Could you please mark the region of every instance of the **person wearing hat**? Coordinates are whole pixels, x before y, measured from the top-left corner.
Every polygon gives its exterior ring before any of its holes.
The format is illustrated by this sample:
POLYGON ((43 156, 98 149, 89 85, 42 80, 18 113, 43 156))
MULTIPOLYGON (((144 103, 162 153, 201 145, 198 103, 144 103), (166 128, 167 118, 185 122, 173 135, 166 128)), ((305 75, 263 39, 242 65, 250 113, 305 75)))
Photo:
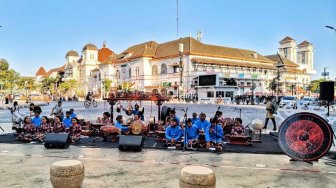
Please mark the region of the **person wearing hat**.
POLYGON ((210 126, 210 122, 206 120, 206 114, 202 112, 199 117, 201 118, 199 120, 195 122, 195 125, 198 127, 199 133, 205 133, 206 128, 209 126, 210 126))
POLYGON ((216 151, 220 151, 222 150, 222 146, 223 130, 221 126, 219 125, 218 124, 218 120, 215 116, 214 118, 211 118, 211 125, 206 128, 205 137, 207 144, 206 142, 206 146, 209 150, 210 147, 214 147, 218 150, 216 151))
POLYGON ((174 145, 178 142, 179 142, 182 136, 182 130, 178 124, 177 119, 175 118, 171 118, 170 124, 166 130, 165 132, 165 136, 167 141, 167 144, 171 144, 174 145))
POLYGON ((191 120, 193 125, 197 122, 196 121, 200 120, 199 119, 197 116, 197 114, 198 113, 194 112, 193 111, 191 120))
POLYGON ((185 128, 185 132, 183 133, 187 134, 185 136, 186 141, 187 140, 189 148, 190 147, 192 147, 197 141, 199 136, 198 134, 198 130, 197 126, 192 123, 192 119, 188 118, 187 121, 187 126, 185 128))
POLYGON ((70 119, 72 119, 71 115, 71 111, 66 111, 66 116, 67 117, 63 118, 63 124, 65 125, 66 129, 70 129, 70 128, 72 124, 72 120, 70 119))
POLYGON ((129 128, 128 127, 123 125, 123 117, 122 115, 118 115, 116 118, 116 122, 115 122, 114 126, 120 129, 120 132, 125 132, 129 131, 129 128))
POLYGON ((134 107, 133 111, 132 109, 132 114, 135 115, 139 115, 141 118, 141 120, 144 120, 144 116, 142 112, 139 111, 140 106, 137 104, 135 104, 134 107))
POLYGON ((176 111, 173 109, 172 108, 169 112, 169 117, 174 118, 175 118, 179 126, 180 120, 176 115, 176 111))
POLYGON ((59 103, 54 106, 50 115, 60 116, 63 117, 62 100, 61 102, 61 100, 57 102, 59 103))

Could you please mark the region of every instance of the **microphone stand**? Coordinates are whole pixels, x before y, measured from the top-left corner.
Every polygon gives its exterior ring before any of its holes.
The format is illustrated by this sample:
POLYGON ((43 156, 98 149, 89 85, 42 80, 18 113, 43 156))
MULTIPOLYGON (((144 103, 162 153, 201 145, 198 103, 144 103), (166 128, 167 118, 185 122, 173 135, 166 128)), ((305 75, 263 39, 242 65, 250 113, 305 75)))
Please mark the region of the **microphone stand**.
POLYGON ((187 114, 188 108, 184 109, 183 107, 174 107, 174 109, 180 110, 184 112, 184 116, 183 121, 185 126, 184 128, 184 132, 183 130, 184 134, 184 144, 182 150, 182 152, 186 151, 187 147, 187 138, 188 140, 187 136, 188 138, 187 133, 187 114))

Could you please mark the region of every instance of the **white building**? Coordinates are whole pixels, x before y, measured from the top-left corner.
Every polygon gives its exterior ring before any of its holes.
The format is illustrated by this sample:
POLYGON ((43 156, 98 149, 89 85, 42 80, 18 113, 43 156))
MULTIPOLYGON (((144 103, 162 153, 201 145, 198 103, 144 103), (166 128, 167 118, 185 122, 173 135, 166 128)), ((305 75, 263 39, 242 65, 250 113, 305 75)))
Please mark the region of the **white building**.
POLYGON ((310 75, 315 73, 313 66, 313 47, 309 42, 305 41, 296 46, 295 40, 288 37, 280 41, 279 53, 282 60, 277 56, 273 55, 269 56, 264 56, 255 51, 228 47, 205 44, 191 37, 188 37, 167 42, 160 44, 154 41, 150 41, 132 46, 128 48, 118 55, 114 53, 104 45, 99 51, 96 46, 92 44, 88 44, 83 47, 81 58, 74 50, 68 52, 66 56, 65 75, 66 79, 74 79, 78 80, 80 86, 80 90, 85 93, 89 91, 99 94, 103 92, 103 84, 104 80, 112 80, 112 88, 147 91, 151 91, 154 89, 177 96, 180 88, 183 95, 188 96, 193 96, 198 93, 199 100, 214 100, 217 96, 231 98, 235 95, 241 95, 247 93, 251 93, 252 86, 254 86, 254 92, 258 94, 271 92, 268 88, 269 83, 277 76, 277 69, 275 65, 283 62, 286 71, 281 70, 280 83, 282 92, 288 92, 288 83, 295 83, 303 85, 310 83, 310 75), (198 79, 198 75, 212 75, 217 74, 218 81, 216 85, 210 86, 199 86, 198 79), (180 76, 179 65, 180 59, 179 44, 183 42, 183 54, 182 52, 183 72, 182 84, 180 87, 180 76))

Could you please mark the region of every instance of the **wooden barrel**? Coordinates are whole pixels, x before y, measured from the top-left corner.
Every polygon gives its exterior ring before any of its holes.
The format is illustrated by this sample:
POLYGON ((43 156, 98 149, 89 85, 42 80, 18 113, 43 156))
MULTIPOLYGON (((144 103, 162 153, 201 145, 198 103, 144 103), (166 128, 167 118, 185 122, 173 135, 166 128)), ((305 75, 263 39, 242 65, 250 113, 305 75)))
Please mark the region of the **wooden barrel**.
POLYGON ((187 166, 182 169, 180 174, 179 181, 180 188, 215 188, 216 186, 216 179, 215 174, 212 169, 206 168, 208 167, 196 166, 187 166))
POLYGON ((85 172, 84 166, 81 161, 75 160, 61 160, 63 161, 58 161, 52 164, 50 168, 50 180, 54 188, 65 188, 63 187, 72 188, 79 188, 84 180, 85 172))

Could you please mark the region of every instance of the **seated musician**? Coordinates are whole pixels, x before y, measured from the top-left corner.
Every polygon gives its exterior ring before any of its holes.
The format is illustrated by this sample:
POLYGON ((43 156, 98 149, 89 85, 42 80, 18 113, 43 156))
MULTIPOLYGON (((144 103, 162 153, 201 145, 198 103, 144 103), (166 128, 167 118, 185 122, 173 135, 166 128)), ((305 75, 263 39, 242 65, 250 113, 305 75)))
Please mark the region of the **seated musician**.
POLYGON ((142 112, 139 111, 140 106, 137 104, 134 105, 134 110, 132 110, 132 114, 135 115, 139 115, 141 118, 141 120, 144 120, 144 114, 143 116, 142 112))
POLYGON ((23 121, 23 131, 18 135, 17 140, 28 142, 34 141, 32 140, 35 139, 36 131, 36 127, 32 124, 30 116, 26 116, 23 121))
POLYGON ((124 132, 125 132, 129 131, 129 127, 125 126, 124 127, 123 117, 122 115, 118 115, 116 118, 116 121, 114 125, 115 127, 119 128, 121 133, 124 132))
POLYGON ((77 114, 75 113, 73 108, 72 108, 69 110, 71 114, 71 118, 76 117, 77 117, 77 114))
POLYGON ((79 123, 79 120, 75 117, 70 120, 72 120, 72 124, 70 130, 70 135, 72 143, 74 143, 80 140, 81 133, 82 129, 79 123))
POLYGON ((242 119, 240 118, 236 118, 234 122, 234 126, 232 128, 231 134, 234 135, 244 136, 244 128, 242 124, 242 119))
POLYGON ((199 133, 205 133, 206 128, 209 126, 210 126, 210 122, 206 120, 206 116, 205 113, 202 112, 202 114, 201 112, 199 117, 201 118, 197 121, 196 121, 195 125, 196 125, 199 131, 199 133))
POLYGON ((110 113, 108 112, 104 112, 103 115, 103 117, 98 117, 96 121, 97 123, 106 124, 110 124, 111 120, 110 122, 110 113))
POLYGON ((220 124, 223 128, 223 116, 222 118, 223 112, 221 111, 216 111, 215 117, 217 117, 219 125, 220 124))
POLYGON ((207 148, 214 147, 218 150, 216 151, 222 151, 222 146, 223 130, 221 126, 219 125, 218 124, 218 119, 215 117, 211 119, 211 125, 207 127, 205 134, 207 144, 206 142, 206 144, 207 148))
POLYGON ((186 126, 184 134, 186 134, 185 137, 186 140, 187 138, 188 147, 192 147, 197 141, 199 136, 198 133, 198 129, 196 125, 193 125, 192 120, 193 119, 188 118, 187 121, 187 126, 186 126))
POLYGON ((53 123, 51 125, 53 134, 54 133, 62 133, 66 132, 66 130, 65 126, 62 122, 62 120, 61 116, 55 116, 54 119, 53 123))
POLYGON ((168 128, 166 129, 165 134, 166 139, 168 144, 170 144, 175 145, 178 141, 179 143, 182 135, 182 130, 178 124, 176 118, 171 118, 170 124, 168 128))
POLYGON ((48 133, 52 132, 51 131, 51 126, 49 122, 49 120, 46 116, 42 116, 42 121, 41 126, 38 130, 37 128, 37 137, 38 141, 43 142, 45 138, 45 134, 48 133))
POLYGON ((179 126, 180 120, 176 115, 176 111, 173 109, 172 108, 169 112, 169 117, 171 118, 175 118, 179 126))
POLYGON ((195 125, 196 121, 200 120, 199 119, 197 116, 197 114, 198 113, 194 112, 193 111, 191 120, 193 125, 195 125))
POLYGON ((67 129, 69 129, 71 126, 72 122, 71 118, 72 120, 71 113, 70 111, 66 111, 66 117, 62 119, 64 120, 62 121, 66 128, 67 129))
POLYGON ((134 114, 134 122, 139 121, 139 122, 142 126, 141 125, 142 129, 142 133, 147 133, 148 131, 148 126, 144 123, 146 122, 142 121, 141 116, 136 114, 134 114))

